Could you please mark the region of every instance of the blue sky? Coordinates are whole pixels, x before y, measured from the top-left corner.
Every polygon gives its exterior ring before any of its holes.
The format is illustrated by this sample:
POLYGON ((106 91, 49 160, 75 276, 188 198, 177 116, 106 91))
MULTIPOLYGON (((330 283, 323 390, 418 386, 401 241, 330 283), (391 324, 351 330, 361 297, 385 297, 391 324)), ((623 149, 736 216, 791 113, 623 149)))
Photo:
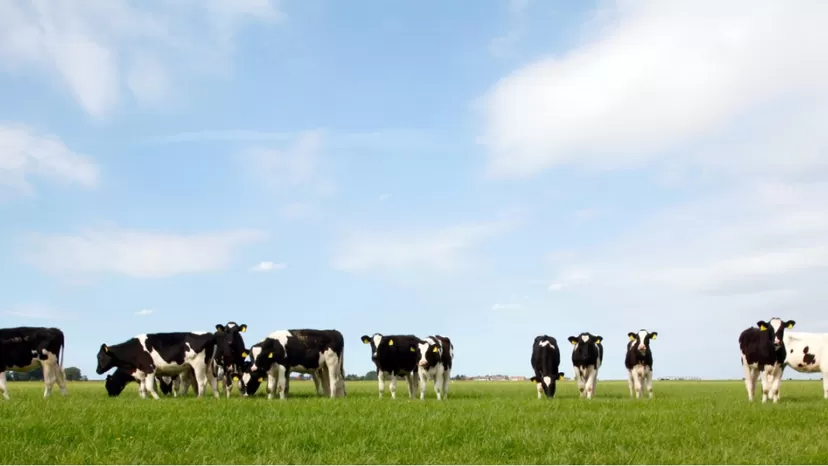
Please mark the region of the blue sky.
MULTIPOLYGON (((40 325, 61 327, 67 334, 66 363, 93 375, 97 348, 146 332, 204 330, 229 320, 248 324, 247 344, 284 328, 337 328, 346 336, 346 372, 362 374, 372 369, 369 352, 358 337, 376 332, 448 335, 455 342, 456 374, 528 374, 532 339, 543 332, 560 340, 587 330, 606 338, 605 379, 622 378, 626 333, 643 328, 660 332, 654 348, 657 376, 741 377, 736 339, 741 330, 773 315, 797 320, 799 331, 827 331, 825 281, 828 277, 828 137, 821 128, 828 101, 828 60, 814 52, 828 46, 825 3, 731 2, 585 2, 497 0, 468 3, 223 0, 170 2, 84 1, 66 3, 14 0, 0 5, 0 261, 2 326, 40 325)), ((561 370, 572 372, 567 355, 561 370)))

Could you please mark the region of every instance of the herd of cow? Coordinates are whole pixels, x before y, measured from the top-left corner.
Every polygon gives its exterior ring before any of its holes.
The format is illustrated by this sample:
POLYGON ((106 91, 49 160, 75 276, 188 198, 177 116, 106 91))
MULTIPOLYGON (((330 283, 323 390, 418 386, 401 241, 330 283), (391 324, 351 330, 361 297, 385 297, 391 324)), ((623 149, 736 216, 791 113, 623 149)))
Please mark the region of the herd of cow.
MULTIPOLYGON (((216 332, 180 332, 143 334, 114 345, 102 344, 97 355, 97 374, 115 371, 106 377, 105 387, 109 396, 119 396, 130 381, 136 381, 140 397, 151 396, 158 400, 157 386, 164 395, 185 395, 191 385, 199 398, 204 395, 208 382, 215 397, 219 398, 218 383, 222 383, 226 396, 230 397, 235 382, 243 396, 254 395, 267 376, 267 397, 272 400, 276 393, 283 399, 288 395, 291 372, 310 374, 318 396, 340 397, 346 395, 344 365, 344 340, 340 331, 304 329, 275 331, 248 349, 241 334, 246 332, 248 326, 230 322, 216 325, 216 332)), ((828 364, 821 364, 828 355, 828 333, 791 332, 796 322, 774 318, 742 331, 738 338, 749 401, 753 401, 757 378, 761 377, 764 404, 768 399, 778 403, 783 370, 788 367, 803 373, 822 373, 824 396, 828 400, 828 364)), ((360 340, 371 347, 371 358, 377 369, 380 398, 385 391, 386 379, 390 382, 391 397, 396 398, 397 377, 406 379, 410 398, 415 398, 419 387, 420 399, 424 399, 428 380, 433 380, 437 400, 447 398, 455 349, 449 338, 438 335, 422 338, 412 335, 376 335, 363 335, 360 340)), ((49 396, 56 381, 63 395, 67 394, 63 362, 65 338, 61 329, 38 327, 0 328, 0 391, 9 400, 6 378, 7 370, 23 372, 42 367, 45 386, 44 397, 49 396)), ((659 333, 643 330, 628 333, 625 361, 631 398, 642 398, 646 387, 649 397, 653 397, 653 355, 650 345, 659 333)), ((585 332, 567 339, 573 345, 571 358, 580 397, 593 398, 604 354, 601 336, 585 332)), ((557 382, 565 376, 560 370, 561 354, 556 338, 542 334, 534 339, 531 356, 532 380, 537 386, 538 398, 554 398, 557 382)))

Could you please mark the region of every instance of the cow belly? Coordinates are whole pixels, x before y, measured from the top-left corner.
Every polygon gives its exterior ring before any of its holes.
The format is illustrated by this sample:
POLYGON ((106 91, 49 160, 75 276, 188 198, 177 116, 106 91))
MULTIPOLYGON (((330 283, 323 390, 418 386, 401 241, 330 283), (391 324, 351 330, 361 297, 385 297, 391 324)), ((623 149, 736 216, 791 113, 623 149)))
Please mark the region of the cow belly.
POLYGON ((37 368, 41 367, 40 360, 34 359, 27 365, 20 366, 12 365, 7 369, 17 372, 29 372, 37 368))
POLYGON ((189 369, 189 365, 185 364, 182 365, 165 363, 162 365, 156 364, 156 368, 155 373, 162 376, 176 376, 183 373, 189 369))
POLYGON ((816 346, 821 342, 805 342, 796 341, 789 342, 786 348, 787 352, 785 361, 786 365, 796 371, 803 373, 815 373, 822 372, 822 367, 825 355, 828 351, 828 346, 816 346))

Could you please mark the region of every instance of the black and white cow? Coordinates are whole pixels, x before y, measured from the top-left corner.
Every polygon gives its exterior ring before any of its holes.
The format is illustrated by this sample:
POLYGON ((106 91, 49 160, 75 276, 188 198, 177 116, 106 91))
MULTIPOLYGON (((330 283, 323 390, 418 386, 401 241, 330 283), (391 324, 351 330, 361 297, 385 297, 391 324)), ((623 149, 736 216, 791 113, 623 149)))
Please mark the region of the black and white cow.
MULTIPOLYGON (((174 397, 187 393, 190 385, 196 386, 196 382, 193 370, 191 366, 187 371, 175 376, 160 376, 155 379, 157 383, 156 389, 159 389, 163 395, 171 395, 174 397), (179 387, 184 386, 183 392, 179 387)), ((109 396, 114 397, 119 396, 128 384, 136 380, 134 373, 136 369, 129 369, 117 368, 114 372, 106 377, 105 383, 105 387, 109 396)), ((139 381, 139 394, 141 390, 139 381)))
POLYGON ((248 353, 241 333, 247 332, 247 324, 239 325, 231 321, 225 325, 217 324, 215 334, 217 342, 217 348, 211 369, 215 378, 223 382, 226 397, 230 397, 234 381, 239 384, 240 393, 244 394, 243 386, 240 377, 248 353))
POLYGON ((568 341, 573 345, 572 360, 575 378, 578 384, 580 396, 590 399, 594 396, 595 390, 597 383, 599 370, 602 364, 603 356, 603 352, 602 337, 594 335, 588 332, 583 332, 576 337, 572 336, 568 337, 568 341))
POLYGON ((403 377, 407 382, 410 399, 414 399, 420 379, 414 374, 418 369, 419 356, 418 347, 421 341, 418 337, 411 335, 384 335, 377 333, 370 337, 364 335, 360 338, 364 344, 371 344, 371 358, 377 368, 379 397, 382 398, 385 388, 386 378, 390 378, 390 390, 392 399, 396 399, 396 385, 397 377, 403 377))
POLYGON ((317 388, 317 394, 333 397, 345 396, 344 378, 344 338, 338 330, 293 329, 273 332, 260 342, 250 348, 251 362, 249 380, 257 380, 265 374, 268 378, 268 398, 272 399, 277 390, 281 399, 286 398, 287 381, 292 371, 314 375, 314 382, 317 388))
POLYGON ((628 372, 628 382, 631 399, 634 395, 637 400, 643 396, 643 392, 645 385, 649 395, 649 399, 654 397, 652 382, 653 378, 653 357, 650 345, 651 340, 655 340, 659 332, 649 332, 644 329, 642 329, 637 332, 628 332, 629 341, 627 347, 625 361, 625 366, 628 372))
POLYGON ((10 339, 0 340, 0 390, 6 400, 10 399, 7 385, 6 372, 9 368, 14 367, 19 364, 25 364, 33 358, 37 357, 37 351, 30 348, 30 345, 22 338, 16 337, 10 339))
POLYGON ((147 390, 156 399, 160 398, 155 389, 155 380, 157 376, 176 376, 192 367, 198 387, 196 396, 204 395, 206 384, 210 383, 215 398, 219 398, 217 383, 210 368, 217 344, 215 335, 207 332, 171 332, 163 333, 141 334, 122 343, 110 346, 102 343, 97 356, 98 362, 96 373, 102 374, 115 367, 126 370, 139 382, 139 395, 145 399, 147 390))
MULTIPOLYGON (((56 381, 63 396, 67 395, 66 379, 63 366, 64 347, 65 340, 63 332, 57 328, 35 327, 0 328, 0 340, 4 340, 11 344, 6 349, 6 359, 7 363, 0 372, 0 381, 5 385, 7 369, 17 372, 30 372, 38 367, 42 367, 45 388, 43 397, 48 397, 51 393, 53 387, 56 381)), ((8 393, 4 391, 4 398, 8 393)))
POLYGON ((828 401, 828 333, 785 332, 783 339, 784 346, 786 350, 786 358, 785 363, 794 370, 801 373, 822 373, 824 398, 828 401))
POLYGON ((529 379, 537 384, 538 399, 542 399, 544 393, 547 398, 553 398, 556 393, 556 384, 558 380, 563 380, 565 374, 559 371, 561 359, 560 351, 557 340, 553 337, 544 334, 539 336, 535 337, 532 347, 531 365, 535 375, 529 379))
POLYGON ((438 335, 431 336, 419 341, 417 346, 420 399, 424 399, 427 386, 427 381, 430 379, 434 381, 434 388, 438 400, 447 398, 453 359, 454 355, 453 346, 449 338, 438 335))
POLYGON ((793 328, 795 324, 794 320, 784 321, 774 316, 769 322, 761 321, 757 322, 757 327, 751 327, 743 331, 738 338, 741 354, 741 361, 745 374, 745 382, 749 401, 753 401, 757 378, 761 375, 761 379, 763 395, 761 402, 765 403, 770 397, 775 404, 779 399, 779 394, 786 358, 786 354, 784 340, 785 330, 793 328))

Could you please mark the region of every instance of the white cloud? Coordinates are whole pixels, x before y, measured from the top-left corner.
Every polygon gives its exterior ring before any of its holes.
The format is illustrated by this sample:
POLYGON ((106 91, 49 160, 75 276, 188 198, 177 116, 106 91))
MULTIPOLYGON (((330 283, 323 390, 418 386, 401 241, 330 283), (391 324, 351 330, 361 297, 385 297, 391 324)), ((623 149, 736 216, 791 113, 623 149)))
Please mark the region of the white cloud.
MULTIPOLYGON (((202 76, 210 72, 219 72, 232 50, 233 34, 252 21, 273 23, 283 17, 270 0, 229 1, 225 0, 194 1, 154 4, 121 0, 83 0, 67 2, 11 0, 0 2, 0 58, 4 68, 15 71, 30 67, 59 76, 83 108, 93 117, 103 117, 119 104, 122 79, 120 69, 130 63, 125 82, 137 98, 144 103, 160 102, 169 85, 170 68, 175 68, 178 76, 184 71, 193 71, 202 76)), ((182 85, 188 77, 182 77, 182 85)))
POLYGON ((32 234, 27 237, 21 257, 23 261, 37 268, 48 272, 99 273, 112 273, 143 278, 159 278, 182 274, 216 271, 229 267, 232 263, 234 253, 242 247, 263 240, 264 234, 258 231, 242 230, 196 234, 174 234, 114 228, 85 230, 75 235, 60 235, 32 234))
POLYGON ((58 137, 47 134, 40 134, 30 127, 20 124, 8 122, 0 122, 0 186, 4 185, 21 192, 31 194, 33 190, 28 179, 30 174, 76 184, 86 188, 94 188, 98 184, 99 168, 90 157, 72 152, 58 137))
POLYGON ((759 165, 766 173, 780 167, 806 175, 812 167, 828 168, 824 155, 828 134, 815 130, 828 104, 828 61, 813 52, 828 47, 828 29, 822 27, 828 15, 828 4, 819 1, 787 2, 737 0, 724 3, 711 1, 677 2, 649 0, 637 2, 617 1, 610 21, 579 47, 559 57, 549 57, 523 67, 498 82, 481 100, 486 124, 483 140, 490 153, 489 173, 494 176, 523 177, 560 164, 578 164, 595 167, 619 167, 659 159, 671 163, 691 162, 754 171, 759 165), (775 154, 784 151, 784 162, 775 154))
POLYGON ((469 252, 493 237, 513 229, 521 220, 511 218, 506 220, 487 223, 465 224, 442 228, 413 230, 357 231, 349 234, 338 244, 330 265, 336 269, 350 271, 364 271, 374 269, 412 269, 447 272, 468 269, 474 262, 474 258, 469 256, 469 252))
POLYGON ((251 268, 252 271, 259 272, 268 272, 276 270, 281 270, 286 268, 288 264, 282 263, 276 263, 269 261, 263 261, 256 265, 251 268))
POLYGON ((492 311, 514 311, 519 310, 523 307, 517 303, 497 303, 492 306, 492 311))
POLYGON ((152 314, 153 314, 154 311, 151 309, 142 309, 140 310, 135 312, 135 315, 138 316, 148 316, 152 314))

